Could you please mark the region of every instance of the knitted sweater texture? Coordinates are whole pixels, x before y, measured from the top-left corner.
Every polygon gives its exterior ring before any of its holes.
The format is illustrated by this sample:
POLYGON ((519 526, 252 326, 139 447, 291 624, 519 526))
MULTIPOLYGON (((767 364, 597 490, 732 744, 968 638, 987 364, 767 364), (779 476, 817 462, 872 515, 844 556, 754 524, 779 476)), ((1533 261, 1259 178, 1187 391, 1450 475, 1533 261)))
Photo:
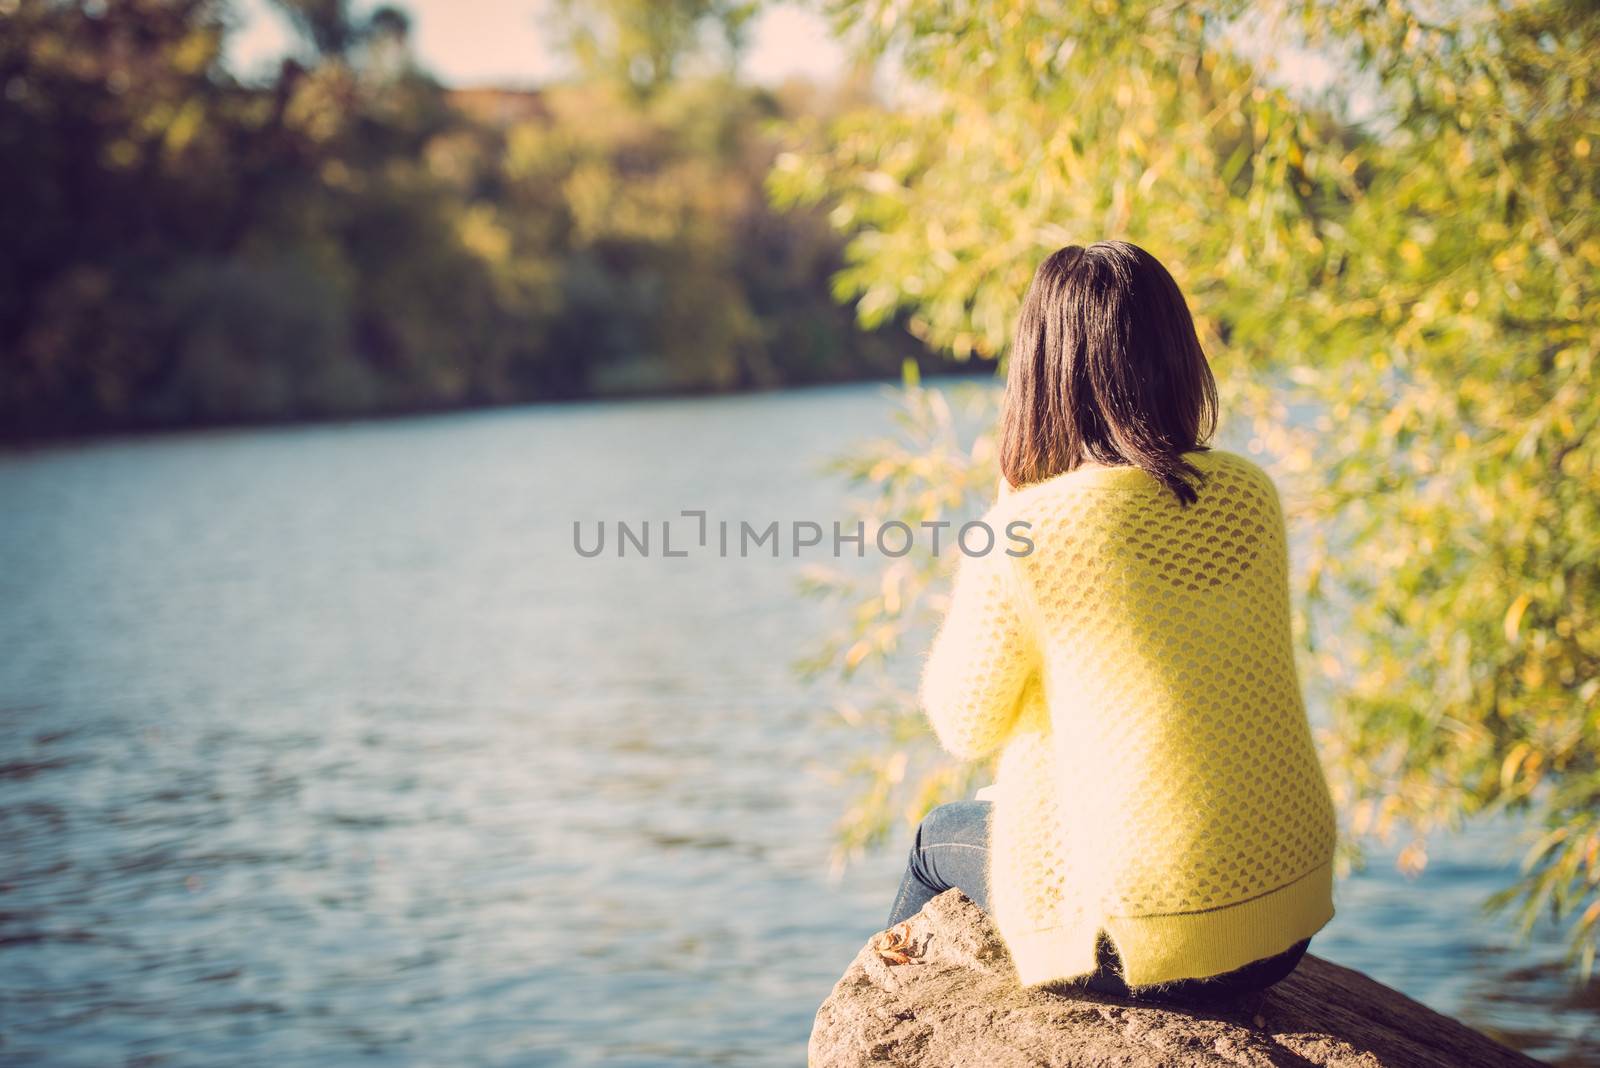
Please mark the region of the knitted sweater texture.
POLYGON ((1095 971, 1097 933, 1103 930, 1117 947, 1130 986, 1224 973, 1308 939, 1332 917, 1331 863, 1336 833, 1333 809, 1306 716, 1292 648, 1285 525, 1276 488, 1260 467, 1233 453, 1213 449, 1186 454, 1205 476, 1197 502, 1186 508, 1148 473, 1133 467, 1081 468, 1006 495, 985 518, 1000 537, 992 553, 962 559, 946 617, 925 664, 920 696, 943 747, 960 758, 979 759, 999 751, 990 832, 989 904, 1024 986, 1068 979, 1095 971), (1033 551, 1008 556, 1003 532, 1015 521, 1027 522, 1033 551))

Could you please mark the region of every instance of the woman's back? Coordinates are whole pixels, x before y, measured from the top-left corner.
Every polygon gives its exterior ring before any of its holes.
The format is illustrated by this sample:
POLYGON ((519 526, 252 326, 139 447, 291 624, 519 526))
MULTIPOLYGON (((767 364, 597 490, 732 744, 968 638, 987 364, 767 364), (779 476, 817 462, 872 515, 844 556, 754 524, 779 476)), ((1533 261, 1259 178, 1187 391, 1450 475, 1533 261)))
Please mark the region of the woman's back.
POLYGON ((1200 451, 1185 457, 1204 473, 1197 502, 1185 507, 1145 472, 1133 467, 1085 468, 1048 481, 1012 497, 1007 515, 1030 521, 1034 551, 1014 561, 1023 598, 1035 616, 1042 680, 1063 799, 1091 844, 1071 843, 1078 856, 1092 856, 1108 909, 1117 914, 1171 913, 1218 907, 1275 889, 1285 876, 1309 872, 1328 861, 1335 833, 1331 806, 1305 716, 1292 650, 1284 527, 1275 488, 1257 465, 1226 451, 1200 451))
POLYGON ((1141 985, 1224 972, 1281 950, 1319 928, 1330 917, 1334 815, 1306 718, 1292 651, 1284 525, 1275 488, 1258 466, 1230 452, 1194 451, 1184 457, 1200 471, 1197 500, 1185 506, 1147 472, 1135 467, 1084 467, 1020 490, 998 504, 987 520, 995 530, 1026 522, 1032 551, 1014 558, 1000 552, 963 561, 957 594, 969 611, 951 613, 930 657, 922 698, 947 743, 974 753, 1000 743, 990 879, 994 913, 1026 983, 1092 968, 1096 935, 1103 929, 1117 946, 1129 984, 1141 985), (1013 718, 972 716, 988 689, 1020 688, 1013 718))

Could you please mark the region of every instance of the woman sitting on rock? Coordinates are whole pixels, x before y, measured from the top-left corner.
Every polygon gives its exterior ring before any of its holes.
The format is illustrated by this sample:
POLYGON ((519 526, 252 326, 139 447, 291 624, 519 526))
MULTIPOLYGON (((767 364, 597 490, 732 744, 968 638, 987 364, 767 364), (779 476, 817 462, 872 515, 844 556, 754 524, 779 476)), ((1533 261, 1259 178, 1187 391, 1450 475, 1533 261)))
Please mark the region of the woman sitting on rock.
POLYGON ((956 887, 992 914, 1024 985, 1067 983, 1134 997, 1209 998, 1265 988, 1293 971, 1312 935, 1332 918, 1331 863, 1337 827, 1307 720, 1292 651, 1285 526, 1275 486, 1254 462, 1205 444, 1215 427, 1217 391, 1183 296, 1169 273, 1148 253, 1123 241, 1061 248, 1039 266, 1021 311, 1010 360, 1000 433, 1001 496, 985 520, 994 531, 1025 523, 1033 549, 963 558, 950 606, 924 670, 921 697, 938 739, 955 756, 973 761, 1000 752, 992 799, 939 805, 921 822, 889 925, 918 912, 933 895, 956 887))

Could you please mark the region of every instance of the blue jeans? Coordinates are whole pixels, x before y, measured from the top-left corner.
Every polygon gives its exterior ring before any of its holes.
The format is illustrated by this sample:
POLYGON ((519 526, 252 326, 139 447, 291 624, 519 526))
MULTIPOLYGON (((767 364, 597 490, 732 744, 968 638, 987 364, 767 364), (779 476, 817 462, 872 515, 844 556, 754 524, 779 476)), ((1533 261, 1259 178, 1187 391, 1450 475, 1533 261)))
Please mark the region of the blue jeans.
MULTIPOLYGON (((916 831, 907 867, 887 923, 890 928, 918 913, 932 898, 949 889, 957 889, 987 912, 988 908, 987 863, 991 802, 968 800, 939 805, 926 815, 916 831)), ((1069 984, 1097 992, 1139 999, 1200 1003, 1224 1000, 1266 988, 1291 973, 1309 946, 1309 938, 1274 956, 1258 960, 1222 975, 1176 981, 1156 987, 1130 988, 1124 980, 1115 947, 1102 930, 1097 941, 1097 971, 1069 984)))

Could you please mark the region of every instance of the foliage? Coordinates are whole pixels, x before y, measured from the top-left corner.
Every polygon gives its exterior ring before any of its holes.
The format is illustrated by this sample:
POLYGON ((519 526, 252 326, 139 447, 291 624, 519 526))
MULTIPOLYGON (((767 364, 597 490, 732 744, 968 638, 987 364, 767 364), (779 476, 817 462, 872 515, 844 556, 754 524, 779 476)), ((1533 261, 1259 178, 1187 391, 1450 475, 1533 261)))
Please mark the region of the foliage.
POLYGON ((699 56, 706 33, 713 30, 725 48, 728 71, 733 72, 743 49, 746 26, 760 5, 752 0, 555 0, 569 48, 590 73, 613 84, 624 86, 639 96, 646 96, 677 79, 684 59, 699 56))
POLYGON ((976 765, 950 763, 933 744, 922 713, 906 692, 907 680, 897 677, 898 654, 929 637, 929 622, 942 616, 948 586, 937 579, 953 555, 948 545, 960 521, 973 517, 996 490, 997 461, 990 436, 972 433, 972 428, 993 421, 993 393, 973 384, 949 390, 923 389, 912 371, 901 394, 894 437, 869 442, 834 461, 830 469, 862 493, 858 517, 869 531, 897 520, 920 532, 924 523, 957 522, 943 533, 943 554, 934 554, 931 531, 913 540, 913 551, 888 561, 865 589, 850 571, 814 566, 803 579, 803 593, 852 601, 848 610, 849 625, 800 662, 801 673, 815 677, 837 668, 850 683, 853 699, 836 707, 843 724, 873 740, 842 773, 861 782, 861 791, 840 823, 835 866, 884 839, 893 829, 897 811, 914 820, 939 801, 970 794, 986 770, 976 765))
MULTIPOLYGON (((920 337, 961 357, 998 357, 1033 264, 1059 244, 1122 236, 1152 249, 1184 284, 1225 395, 1224 436, 1270 458, 1305 546, 1296 562, 1305 675, 1327 698, 1320 744, 1354 837, 1411 832, 1403 863, 1425 864, 1427 832, 1485 813, 1513 811, 1545 826, 1522 876, 1496 903, 1521 902, 1524 918, 1569 917, 1575 959, 1587 971, 1600 938, 1600 405, 1594 401, 1600 231, 1594 151, 1600 140, 1600 8, 1557 0, 1503 0, 1490 6, 1325 0, 1269 9, 1235 3, 945 3, 926 0, 829 4, 839 25, 898 55, 917 95, 895 116, 843 116, 830 143, 784 154, 771 182, 781 202, 825 203, 852 237, 838 287, 869 325, 900 312, 920 337), (1273 71, 1268 59, 1282 45, 1332 59, 1350 92, 1314 93, 1273 71)), ((905 729, 894 730, 844 840, 859 847, 898 809, 910 820, 963 784, 905 729)), ((928 618, 927 571, 899 562, 895 605, 869 589, 851 619, 851 634, 888 653, 928 618)), ((860 472, 893 509, 936 496, 940 509, 977 508, 984 496, 937 497, 943 482, 973 490, 989 480, 917 464, 909 452, 860 472)), ((970 460, 992 471, 992 447, 979 443, 970 460)))
MULTIPOLYGON (((410 59, 405 13, 386 5, 364 15, 343 0, 279 0, 306 40, 266 84, 240 83, 222 62, 235 10, 220 0, 19 0, 0 7, 0 223, 8 237, 0 262, 0 436, 386 412, 651 390, 718 390, 891 374, 914 345, 900 330, 863 334, 827 291, 842 242, 816 210, 775 211, 761 187, 775 149, 771 124, 829 100, 746 88, 719 74, 656 79, 648 96, 602 77, 533 92, 442 88, 410 59)), ((730 5, 711 4, 703 12, 734 19, 730 5)))

